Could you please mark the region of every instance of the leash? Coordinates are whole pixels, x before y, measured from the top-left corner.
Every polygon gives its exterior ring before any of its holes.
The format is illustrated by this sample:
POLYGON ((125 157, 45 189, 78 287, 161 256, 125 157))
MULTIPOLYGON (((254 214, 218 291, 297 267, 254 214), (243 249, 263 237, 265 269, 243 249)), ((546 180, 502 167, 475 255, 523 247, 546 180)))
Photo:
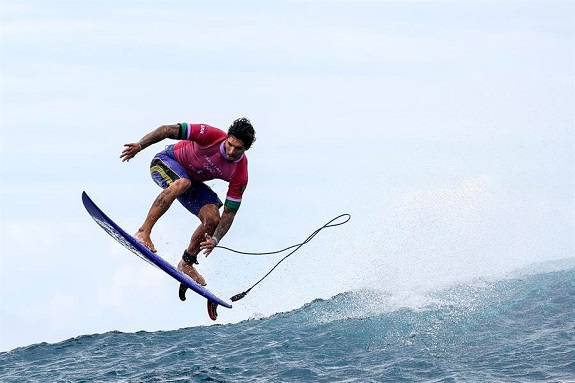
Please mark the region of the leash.
POLYGON ((299 244, 293 245, 281 250, 269 252, 261 252, 259 253, 238 251, 224 246, 216 246, 219 248, 245 255, 269 255, 281 253, 288 250, 293 249, 290 253, 285 256, 266 274, 254 284, 246 290, 237 294, 230 298, 233 303, 243 298, 256 286, 272 273, 282 262, 293 254, 303 246, 308 243, 323 229, 342 225, 348 222, 351 218, 350 214, 345 213, 334 218, 313 232, 306 240, 299 244), (341 218, 345 218, 343 222, 333 223, 334 222, 341 218))

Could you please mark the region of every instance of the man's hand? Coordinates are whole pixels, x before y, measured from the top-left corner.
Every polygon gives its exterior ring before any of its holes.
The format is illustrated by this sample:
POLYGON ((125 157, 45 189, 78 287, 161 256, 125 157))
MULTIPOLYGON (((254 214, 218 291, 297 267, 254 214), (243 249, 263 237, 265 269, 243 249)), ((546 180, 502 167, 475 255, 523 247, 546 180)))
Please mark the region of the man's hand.
POLYGON ((203 250, 203 254, 207 257, 217 245, 218 241, 213 237, 211 236, 207 233, 205 233, 205 241, 200 243, 200 249, 203 250))
POLYGON ((122 163, 128 161, 133 158, 136 154, 142 150, 142 148, 141 144, 137 143, 130 143, 124 145, 124 149, 120 157, 122 159, 122 163))

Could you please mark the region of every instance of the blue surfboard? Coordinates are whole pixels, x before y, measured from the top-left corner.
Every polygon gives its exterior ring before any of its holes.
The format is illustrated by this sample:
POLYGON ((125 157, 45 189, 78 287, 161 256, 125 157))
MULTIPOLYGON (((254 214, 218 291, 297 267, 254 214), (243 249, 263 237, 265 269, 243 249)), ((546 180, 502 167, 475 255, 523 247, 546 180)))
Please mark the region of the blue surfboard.
POLYGON ((202 296, 208 299, 208 309, 210 306, 210 302, 223 306, 227 308, 233 308, 230 303, 218 297, 206 288, 200 285, 188 276, 140 243, 135 238, 128 234, 106 215, 90 198, 85 192, 82 192, 82 199, 84 206, 93 219, 113 238, 129 250, 148 262, 156 266, 193 291, 202 296))

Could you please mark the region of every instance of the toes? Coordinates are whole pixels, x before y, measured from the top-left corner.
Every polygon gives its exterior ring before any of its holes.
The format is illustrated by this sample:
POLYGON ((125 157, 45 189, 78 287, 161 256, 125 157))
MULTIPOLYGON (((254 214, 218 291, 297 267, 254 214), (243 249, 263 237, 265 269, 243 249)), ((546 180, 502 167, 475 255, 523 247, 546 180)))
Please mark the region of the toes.
POLYGON ((202 286, 206 286, 206 284, 205 280, 200 274, 196 272, 195 274, 196 274, 193 279, 199 284, 202 286))
POLYGON ((133 235, 133 238, 148 249, 153 253, 156 253, 157 251, 154 246, 151 240, 145 239, 147 238, 143 238, 138 234, 140 233, 137 233, 133 235))

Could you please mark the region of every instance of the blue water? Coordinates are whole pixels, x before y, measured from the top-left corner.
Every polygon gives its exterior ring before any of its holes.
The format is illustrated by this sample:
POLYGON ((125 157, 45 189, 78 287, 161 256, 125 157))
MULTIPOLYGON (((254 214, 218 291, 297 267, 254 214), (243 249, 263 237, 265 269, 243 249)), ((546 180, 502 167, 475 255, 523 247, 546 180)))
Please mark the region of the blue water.
POLYGON ((235 324, 198 327, 166 332, 111 333, 82 336, 55 344, 39 344, 0 353, 0 381, 5 382, 402 382, 575 382, 575 267, 566 270, 525 275, 496 281, 477 281, 426 294, 420 307, 401 308, 401 297, 379 291, 359 291, 344 293, 327 300, 316 300, 299 309, 262 319, 254 319, 235 324))

